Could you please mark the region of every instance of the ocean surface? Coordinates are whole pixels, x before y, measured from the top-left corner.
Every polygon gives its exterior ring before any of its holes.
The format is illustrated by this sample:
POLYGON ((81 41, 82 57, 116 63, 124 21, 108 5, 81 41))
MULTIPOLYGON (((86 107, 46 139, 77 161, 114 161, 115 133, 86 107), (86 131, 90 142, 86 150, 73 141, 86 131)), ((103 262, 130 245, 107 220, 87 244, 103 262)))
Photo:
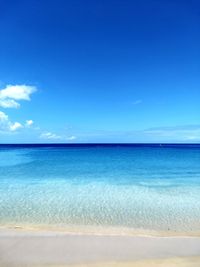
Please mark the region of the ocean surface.
POLYGON ((0 145, 0 226, 21 225, 64 227, 81 227, 88 226, 114 227, 141 230, 200 232, 200 145, 153 145, 149 144, 127 145, 118 144, 110 145, 86 144, 84 145, 0 145))

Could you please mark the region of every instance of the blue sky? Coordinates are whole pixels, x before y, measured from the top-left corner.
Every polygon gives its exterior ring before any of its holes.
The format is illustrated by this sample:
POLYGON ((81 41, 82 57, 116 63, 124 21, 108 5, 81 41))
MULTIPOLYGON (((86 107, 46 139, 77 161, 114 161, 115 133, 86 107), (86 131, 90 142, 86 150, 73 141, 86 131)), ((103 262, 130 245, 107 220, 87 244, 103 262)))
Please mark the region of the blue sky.
POLYGON ((200 2, 193 0, 184 1, 176 0, 108 1, 76 1, 59 0, 53 1, 22 0, 16 1, 0 1, 0 139, 0 143, 37 142, 169 142, 200 142, 200 136, 200 2))

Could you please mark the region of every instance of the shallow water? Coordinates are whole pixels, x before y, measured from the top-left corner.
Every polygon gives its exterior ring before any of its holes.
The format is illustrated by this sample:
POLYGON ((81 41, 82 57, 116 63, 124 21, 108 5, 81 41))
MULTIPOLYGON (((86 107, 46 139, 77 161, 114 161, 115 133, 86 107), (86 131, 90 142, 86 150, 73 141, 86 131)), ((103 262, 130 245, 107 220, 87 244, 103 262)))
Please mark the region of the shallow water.
POLYGON ((78 146, 0 146, 0 225, 25 225, 29 224, 33 225, 70 226, 85 226, 129 227, 136 229, 171 231, 200 231, 200 146, 153 146, 147 145, 139 146, 129 145, 125 146, 121 145, 85 145, 78 146))

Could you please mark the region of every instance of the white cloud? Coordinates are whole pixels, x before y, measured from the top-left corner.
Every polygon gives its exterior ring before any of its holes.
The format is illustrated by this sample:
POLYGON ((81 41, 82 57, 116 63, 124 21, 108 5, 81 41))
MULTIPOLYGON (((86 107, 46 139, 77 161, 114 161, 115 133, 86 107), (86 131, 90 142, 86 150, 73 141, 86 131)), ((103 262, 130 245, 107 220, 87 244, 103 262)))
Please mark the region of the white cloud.
POLYGON ((71 136, 66 138, 66 139, 70 141, 72 141, 78 138, 75 136, 71 136))
POLYGON ((28 127, 32 126, 34 122, 32 121, 34 120, 26 120, 25 126, 28 127))
POLYGON ((20 107, 20 104, 15 101, 12 99, 0 99, 0 106, 4 108, 16 108, 20 107))
POLYGON ((50 139, 57 140, 61 139, 61 136, 55 134, 50 132, 45 132, 47 133, 42 133, 40 136, 40 138, 45 139, 50 139))
MULTIPOLYGON (((33 93, 37 90, 36 87, 32 86, 24 85, 7 85, 6 87, 0 90, 0 107, 5 108, 17 108, 21 107, 19 101, 23 100, 28 101, 30 101, 30 97, 32 93, 33 93)), ((18 122, 13 122, 9 119, 8 115, 1 111, 0 112, 0 132, 15 132, 21 128, 27 127, 27 128, 31 126, 34 122, 31 120, 27 120, 24 125, 18 122)))
POLYGON ((23 128, 23 126, 18 122, 16 122, 12 123, 9 119, 8 115, 7 115, 3 112, 0 111, 0 132, 13 132, 21 128, 23 128))
POLYGON ((58 140, 67 141, 65 140, 69 141, 72 141, 76 139, 76 136, 71 136, 67 137, 63 135, 58 135, 54 133, 50 132, 43 132, 45 133, 41 133, 40 136, 41 139, 54 140, 58 140))
POLYGON ((21 128, 23 128, 23 126, 18 122, 16 122, 10 125, 10 129, 11 131, 15 131, 21 128))
POLYGON ((18 108, 20 107, 20 103, 19 105, 18 101, 23 100, 30 101, 30 95, 38 90, 34 86, 20 85, 7 85, 5 88, 0 90, 0 106, 4 108, 18 108))

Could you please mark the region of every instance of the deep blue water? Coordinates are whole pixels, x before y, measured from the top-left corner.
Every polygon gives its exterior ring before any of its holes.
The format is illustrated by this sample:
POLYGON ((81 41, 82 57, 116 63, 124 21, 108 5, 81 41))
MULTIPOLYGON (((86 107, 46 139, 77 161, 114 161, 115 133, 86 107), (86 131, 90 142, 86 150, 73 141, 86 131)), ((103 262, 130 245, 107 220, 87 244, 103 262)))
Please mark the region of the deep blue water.
POLYGON ((164 145, 142 144, 107 144, 101 145, 97 144, 71 145, 0 145, 0 225, 25 225, 29 224, 33 225, 74 226, 95 225, 128 227, 136 229, 188 231, 200 231, 200 145, 180 145, 172 144, 164 145))

